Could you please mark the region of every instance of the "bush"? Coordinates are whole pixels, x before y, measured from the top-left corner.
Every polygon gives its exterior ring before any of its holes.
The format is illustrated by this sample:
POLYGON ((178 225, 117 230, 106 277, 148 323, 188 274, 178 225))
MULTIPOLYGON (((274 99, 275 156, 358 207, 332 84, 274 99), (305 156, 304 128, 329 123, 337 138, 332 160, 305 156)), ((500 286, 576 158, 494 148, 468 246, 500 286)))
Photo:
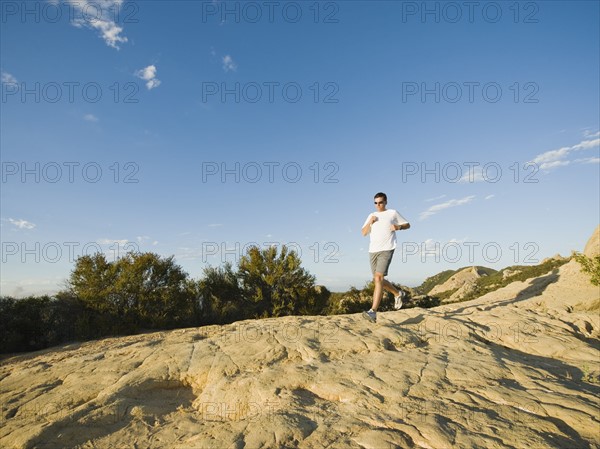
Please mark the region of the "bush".
POLYGON ((581 270, 585 273, 590 274, 590 281, 592 284, 597 286, 600 285, 600 255, 596 255, 592 258, 580 253, 575 253, 574 256, 575 260, 581 265, 581 270))
POLYGON ((141 328, 171 328, 197 324, 199 308, 198 297, 193 283, 189 281, 188 276, 174 261, 172 256, 164 259, 153 253, 129 253, 114 262, 108 262, 103 254, 98 253, 92 256, 87 255, 79 258, 69 280, 70 293, 83 301, 87 307, 98 313, 93 316, 87 315, 81 318, 80 326, 90 325, 99 327, 100 334, 107 334, 137 331, 141 328))
MULTIPOLYGON (((364 287, 360 290, 355 287, 351 287, 349 291, 344 293, 332 293, 327 310, 328 315, 358 313, 369 309, 372 305, 374 289, 374 282, 371 280, 366 283, 364 287)), ((382 299, 378 311, 388 311, 393 310, 394 299, 392 294, 384 290, 382 299)), ((398 284, 391 282, 397 289, 401 289, 407 292, 406 288, 398 284)), ((408 307, 413 306, 409 302, 408 307)))
POLYGON ((431 308, 439 306, 441 303, 441 298, 434 297, 427 295, 421 295, 413 298, 412 305, 413 307, 426 308, 431 308))
POLYGON ((79 338, 76 325, 79 316, 85 308, 83 303, 74 298, 65 296, 51 297, 46 295, 39 297, 31 296, 26 298, 18 299, 10 297, 0 297, 0 322, 2 330, 0 334, 0 352, 5 353, 37 350, 79 338))
POLYGON ((204 277, 199 281, 198 286, 201 298, 201 305, 203 321, 207 324, 224 324, 250 317, 249 304, 244 300, 242 291, 236 273, 233 271, 231 263, 227 263, 222 267, 208 267, 204 269, 204 277))
POLYGON ((351 287, 349 291, 342 293, 333 293, 330 298, 327 310, 327 314, 333 315, 342 314, 358 313, 362 311, 367 310, 372 306, 372 290, 370 295, 363 290, 360 290, 355 287, 351 287))
POLYGON ((246 300, 255 317, 280 316, 308 313, 316 314, 322 313, 326 303, 326 295, 316 290, 314 277, 301 267, 301 261, 295 252, 290 250, 284 245, 278 255, 278 249, 274 246, 262 250, 257 247, 251 247, 245 255, 241 257, 238 268, 238 277, 241 289, 246 300))
POLYGON ((39 328, 41 320, 41 308, 49 301, 48 297, 37 298, 31 297, 20 300, 10 297, 2 297, 0 300, 0 323, 3 330, 0 336, 0 348, 2 352, 14 352, 30 350, 34 350, 44 346, 40 339, 41 333, 39 328))
POLYGON ((79 257, 67 283, 69 288, 53 297, 46 296, 18 299, 7 297, 0 298, 0 352, 16 352, 40 349, 69 341, 135 333, 143 329, 162 329, 210 324, 221 324, 259 316, 278 316, 296 314, 319 314, 324 312, 330 293, 326 288, 314 285, 314 277, 304 270, 296 253, 283 247, 280 254, 274 246, 262 251, 253 246, 241 260, 236 272, 230 264, 217 268, 209 267, 204 270, 204 278, 194 281, 173 261, 173 257, 163 258, 153 253, 130 253, 111 263, 102 253, 79 257))

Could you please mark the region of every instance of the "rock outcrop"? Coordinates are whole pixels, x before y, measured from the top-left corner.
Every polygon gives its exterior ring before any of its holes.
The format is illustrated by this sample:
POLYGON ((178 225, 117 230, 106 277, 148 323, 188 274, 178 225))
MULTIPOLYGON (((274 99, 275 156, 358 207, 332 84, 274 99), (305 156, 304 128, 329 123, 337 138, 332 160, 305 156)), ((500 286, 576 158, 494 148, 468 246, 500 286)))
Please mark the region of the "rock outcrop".
POLYGON ((600 225, 594 230, 592 236, 588 240, 585 246, 584 251, 584 255, 588 256, 588 257, 592 258, 600 254, 600 225))
POLYGON ((436 286, 427 293, 432 296, 448 291, 460 289, 466 285, 465 289, 469 289, 468 285, 474 285, 475 281, 486 274, 477 267, 473 266, 473 267, 466 268, 459 271, 453 275, 446 281, 436 286))
POLYGON ((319 317, 285 317, 243 322, 222 326, 177 330, 73 344, 5 359, 0 367, 0 448, 172 448, 176 449, 233 448, 495 448, 599 448, 600 342, 599 289, 591 285, 574 260, 557 269, 537 278, 511 284, 472 301, 426 309, 412 309, 380 313, 376 325, 364 320, 360 314, 319 317))

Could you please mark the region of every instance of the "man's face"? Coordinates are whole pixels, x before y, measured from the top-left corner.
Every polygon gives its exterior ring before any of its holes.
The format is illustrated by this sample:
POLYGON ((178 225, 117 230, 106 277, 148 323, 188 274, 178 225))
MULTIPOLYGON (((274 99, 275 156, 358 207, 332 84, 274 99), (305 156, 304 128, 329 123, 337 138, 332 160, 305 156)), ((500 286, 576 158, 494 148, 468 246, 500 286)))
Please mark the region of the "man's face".
POLYGON ((383 197, 378 197, 374 199, 375 206, 378 212, 386 211, 385 210, 385 208, 387 203, 384 199, 383 197))

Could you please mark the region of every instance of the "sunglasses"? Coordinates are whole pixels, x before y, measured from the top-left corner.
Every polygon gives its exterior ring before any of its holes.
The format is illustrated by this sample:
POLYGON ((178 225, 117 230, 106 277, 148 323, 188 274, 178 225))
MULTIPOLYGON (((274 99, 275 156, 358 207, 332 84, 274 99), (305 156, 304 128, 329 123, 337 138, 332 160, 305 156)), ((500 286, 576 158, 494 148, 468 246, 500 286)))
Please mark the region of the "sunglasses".
POLYGON ((376 205, 384 204, 383 200, 382 202, 374 202, 375 206, 376 205))

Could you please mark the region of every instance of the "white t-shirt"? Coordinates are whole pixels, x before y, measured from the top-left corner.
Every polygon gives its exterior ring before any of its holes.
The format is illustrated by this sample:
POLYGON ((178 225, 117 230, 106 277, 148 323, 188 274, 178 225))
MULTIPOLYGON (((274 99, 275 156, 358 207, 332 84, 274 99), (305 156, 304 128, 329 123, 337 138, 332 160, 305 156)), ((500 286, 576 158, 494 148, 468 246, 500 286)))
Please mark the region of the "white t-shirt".
POLYGON ((396 248, 396 232, 391 230, 391 224, 397 225, 406 224, 409 222, 394 209, 388 209, 382 212, 374 212, 370 214, 364 222, 363 227, 367 225, 372 216, 376 216, 379 219, 371 225, 370 236, 369 253, 392 250, 396 248))

